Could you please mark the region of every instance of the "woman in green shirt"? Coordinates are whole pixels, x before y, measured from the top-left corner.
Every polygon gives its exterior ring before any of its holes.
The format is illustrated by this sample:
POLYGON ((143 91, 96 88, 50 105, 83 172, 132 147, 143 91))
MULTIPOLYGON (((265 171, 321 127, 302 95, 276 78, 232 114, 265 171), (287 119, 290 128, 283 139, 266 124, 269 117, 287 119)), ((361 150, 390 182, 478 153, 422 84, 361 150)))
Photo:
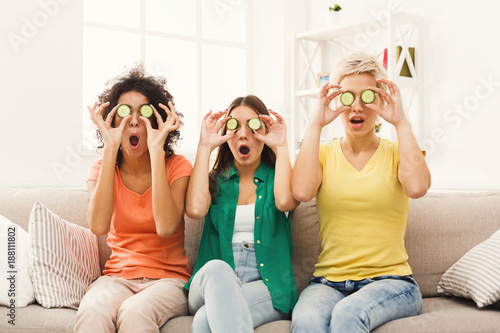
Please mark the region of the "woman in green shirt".
POLYGON ((193 218, 205 218, 204 226, 194 273, 186 287, 189 291, 189 308, 194 317, 192 332, 253 332, 254 328, 271 321, 287 318, 297 300, 297 295, 291 259, 292 253, 291 227, 288 213, 299 204, 291 195, 290 184, 291 169, 286 138, 286 127, 283 117, 272 111, 273 119, 262 101, 254 95, 236 98, 226 111, 213 114, 209 112, 203 119, 197 155, 187 193, 186 214, 193 218), (209 173, 210 153, 219 146, 213 170, 209 173))

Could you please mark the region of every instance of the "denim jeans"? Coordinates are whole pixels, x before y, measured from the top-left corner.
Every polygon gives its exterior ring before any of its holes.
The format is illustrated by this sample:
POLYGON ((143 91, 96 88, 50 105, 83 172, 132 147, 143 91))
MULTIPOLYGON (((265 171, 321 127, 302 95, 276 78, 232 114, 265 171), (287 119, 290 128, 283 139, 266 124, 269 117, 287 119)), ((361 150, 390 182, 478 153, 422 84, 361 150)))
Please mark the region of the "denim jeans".
POLYGON ((226 262, 219 260, 212 260, 205 264, 195 275, 191 284, 188 299, 189 312, 194 315, 192 332, 253 332, 254 328, 269 322, 288 318, 287 315, 273 308, 271 296, 267 287, 262 280, 258 268, 253 243, 242 242, 233 245, 233 253, 235 265, 234 271, 226 262))
POLYGON ((369 278, 359 281, 348 280, 341 282, 331 282, 322 277, 314 277, 307 288, 302 292, 292 314, 292 332, 302 333, 307 332, 353 332, 368 332, 383 324, 396 319, 418 315, 422 308, 422 296, 415 280, 410 276, 396 276, 389 275, 370 279, 369 278))

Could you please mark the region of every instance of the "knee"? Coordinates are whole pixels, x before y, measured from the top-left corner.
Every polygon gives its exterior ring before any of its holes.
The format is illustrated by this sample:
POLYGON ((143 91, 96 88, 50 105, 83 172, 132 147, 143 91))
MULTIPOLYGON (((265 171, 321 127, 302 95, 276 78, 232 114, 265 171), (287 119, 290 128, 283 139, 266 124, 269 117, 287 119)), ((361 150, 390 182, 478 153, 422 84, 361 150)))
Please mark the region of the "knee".
POLYGON ((234 272, 230 265, 225 262, 221 260, 216 259, 210 261, 205 264, 202 268, 203 273, 210 276, 222 275, 227 274, 231 274, 234 272))
POLYGON ((97 331, 106 332, 114 330, 116 317, 116 313, 111 313, 104 308, 99 308, 91 306, 87 306, 83 307, 80 307, 75 318, 74 325, 74 331, 78 333, 79 332, 87 332, 92 329, 97 331))
POLYGON ((366 310, 360 307, 355 304, 351 304, 347 302, 339 302, 333 310, 330 325, 332 332, 343 332, 345 329, 345 327, 355 327, 368 328, 370 327, 369 318, 367 314, 366 310))
POLYGON ((117 318, 118 322, 123 322, 128 320, 135 321, 139 317, 149 318, 153 318, 153 315, 151 307, 135 302, 134 298, 130 297, 123 302, 119 309, 117 314, 117 318))
POLYGON ((238 281, 241 286, 241 281, 237 277, 230 265, 225 262, 221 260, 211 260, 204 265, 197 274, 200 280, 200 284, 205 286, 210 285, 210 287, 214 287, 214 284, 223 286, 229 283, 234 282, 238 283, 238 281))
POLYGON ((210 327, 208 323, 208 320, 206 312, 206 307, 204 306, 198 310, 194 316, 192 324, 192 331, 193 333, 198 332, 211 332, 210 327))
POLYGON ((292 322, 291 324, 292 332, 321 332, 320 327, 326 326, 324 315, 318 311, 312 306, 306 304, 302 304, 302 306, 298 303, 294 309, 292 313, 292 322))

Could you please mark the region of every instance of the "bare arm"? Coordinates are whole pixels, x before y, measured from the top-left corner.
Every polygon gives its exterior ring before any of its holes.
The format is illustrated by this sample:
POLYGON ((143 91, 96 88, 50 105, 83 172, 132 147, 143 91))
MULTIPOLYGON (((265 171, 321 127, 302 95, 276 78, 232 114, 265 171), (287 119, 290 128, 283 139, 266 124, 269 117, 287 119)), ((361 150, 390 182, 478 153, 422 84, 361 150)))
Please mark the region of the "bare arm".
POLYGON ((149 120, 141 116, 140 118, 146 125, 148 136, 148 147, 151 161, 152 181, 152 205, 157 234, 162 237, 167 237, 173 234, 177 229, 182 219, 184 208, 184 204, 189 177, 183 177, 177 180, 170 186, 166 170, 164 143, 169 133, 176 130, 180 127, 180 121, 175 111, 173 104, 169 101, 169 107, 162 104, 158 105, 164 109, 167 114, 167 119, 164 121, 153 105, 154 114, 158 123, 158 129, 153 129, 149 120))
POLYGON ((89 227, 92 232, 97 235, 104 235, 109 232, 113 208, 113 190, 116 159, 124 126, 127 122, 129 116, 124 119, 118 128, 112 128, 111 123, 117 108, 117 106, 109 113, 106 121, 103 120, 102 113, 104 109, 109 103, 102 104, 96 111, 97 104, 96 102, 92 108, 88 107, 91 120, 96 124, 100 131, 105 144, 103 151, 103 158, 101 167, 97 181, 89 181, 87 184, 90 198, 89 202, 88 215, 89 227))
POLYGON ((367 104, 366 107, 370 108, 377 112, 382 118, 395 126, 398 138, 400 163, 398 169, 398 178, 402 185, 406 194, 412 198, 419 198, 425 195, 431 184, 431 175, 422 153, 412 132, 410 123, 407 119, 402 106, 400 90, 394 82, 384 79, 377 79, 377 81, 385 83, 389 89, 389 93, 381 89, 375 87, 369 88, 375 91, 386 101, 386 106, 382 111, 378 106, 371 104, 367 104))
POLYGON ((283 212, 288 212, 298 207, 299 201, 295 200, 291 191, 291 176, 292 170, 290 161, 287 141, 286 126, 284 118, 276 112, 270 110, 270 113, 276 117, 276 122, 272 117, 263 115, 259 116, 265 124, 268 131, 267 135, 262 135, 256 132, 254 134, 256 138, 262 141, 273 150, 276 155, 275 175, 274 184, 274 190, 275 204, 278 209, 283 212))
POLYGON ((213 114, 210 112, 203 117, 199 144, 191 178, 188 186, 186 200, 186 214, 192 218, 203 218, 208 212, 211 201, 211 197, 209 191, 209 173, 210 155, 214 149, 231 138, 235 132, 230 132, 223 136, 218 134, 229 118, 221 119, 227 112, 221 112, 213 114))
POLYGON ((407 123, 398 125, 396 129, 399 145, 399 153, 400 163, 398 169, 398 178, 402 185, 406 194, 410 197, 416 199, 425 195, 431 184, 431 175, 421 150, 420 149, 411 129, 409 122, 407 123))
POLYGON ((344 92, 339 85, 329 83, 322 86, 318 95, 317 105, 312 119, 308 127, 293 169, 291 185, 293 195, 298 201, 305 202, 311 200, 316 194, 321 184, 323 175, 321 166, 319 162, 319 149, 321 133, 323 127, 330 123, 349 107, 342 106, 333 111, 329 106, 334 98, 344 92), (333 92, 329 94, 329 90, 336 88, 333 92))

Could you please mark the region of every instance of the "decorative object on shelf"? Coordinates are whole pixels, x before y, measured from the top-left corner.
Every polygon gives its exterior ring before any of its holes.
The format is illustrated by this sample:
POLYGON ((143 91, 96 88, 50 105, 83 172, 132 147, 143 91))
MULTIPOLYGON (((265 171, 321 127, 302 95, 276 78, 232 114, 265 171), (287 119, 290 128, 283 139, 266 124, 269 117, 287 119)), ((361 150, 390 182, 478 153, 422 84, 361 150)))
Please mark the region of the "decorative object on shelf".
MULTIPOLYGON (((412 78, 410 77, 412 77, 407 60, 408 59, 404 59, 404 62, 400 72, 399 76, 412 78)), ((415 66, 415 48, 413 47, 408 47, 408 52, 410 55, 413 66, 415 66)), ((401 54, 402 52, 402 47, 400 46, 396 46, 396 62, 398 62, 401 54)))
POLYGON ((338 4, 331 0, 328 12, 324 13, 325 17, 325 24, 329 26, 334 25, 339 23, 341 18, 341 13, 342 7, 338 4))
POLYGON ((318 73, 317 76, 317 86, 318 88, 322 86, 324 84, 330 81, 330 73, 328 72, 324 72, 322 73, 318 73))
POLYGON ((343 9, 339 6, 339 5, 335 3, 333 7, 331 5, 329 8, 330 11, 334 11, 337 12, 343 9))

